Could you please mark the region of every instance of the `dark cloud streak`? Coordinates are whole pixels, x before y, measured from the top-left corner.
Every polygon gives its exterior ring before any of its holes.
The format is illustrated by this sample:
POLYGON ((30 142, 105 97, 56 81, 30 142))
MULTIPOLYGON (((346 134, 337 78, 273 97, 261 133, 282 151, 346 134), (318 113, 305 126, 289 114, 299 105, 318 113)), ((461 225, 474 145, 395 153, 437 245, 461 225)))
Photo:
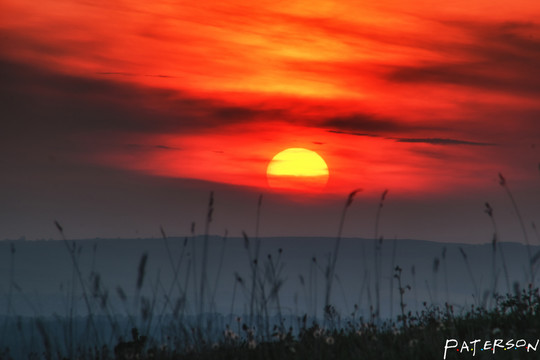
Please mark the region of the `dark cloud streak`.
POLYGON ((97 72, 98 75, 116 75, 130 77, 142 76, 147 77, 167 78, 177 78, 174 76, 158 74, 139 74, 135 73, 119 72, 97 72))
POLYGON ((182 148, 176 147, 172 147, 164 145, 148 145, 131 143, 130 144, 126 144, 126 147, 130 149, 141 150, 153 149, 168 150, 182 150, 182 148))
POLYGON ((110 79, 101 79, 77 77, 53 72, 28 65, 14 62, 0 58, 0 76, 3 80, 3 85, 0 90, 0 98, 3 104, 3 117, 7 120, 4 129, 5 136, 36 132, 42 135, 54 135, 100 131, 126 133, 168 133, 177 131, 182 133, 229 124, 246 122, 263 119, 274 119, 279 115, 282 119, 285 115, 280 109, 272 109, 241 107, 232 107, 224 102, 215 99, 199 98, 177 91, 142 87, 110 79))
POLYGON ((389 138, 397 142, 408 143, 422 143, 436 145, 460 145, 483 146, 493 146, 497 144, 488 143, 476 142, 461 140, 445 138, 389 138))
POLYGON ((350 133, 354 135, 367 136, 377 135, 377 133, 396 133, 394 132, 405 133, 414 131, 424 128, 391 119, 383 118, 369 114, 356 113, 348 116, 336 117, 323 121, 322 126, 332 128, 331 132, 336 132, 340 131, 344 133, 350 133))
POLYGON ((448 22, 447 24, 455 27, 469 34, 473 38, 473 43, 457 43, 439 44, 436 51, 447 57, 449 61, 433 62, 418 66, 396 66, 392 67, 387 77, 391 82, 410 83, 430 83, 449 84, 482 89, 486 91, 497 91, 523 95, 534 96, 540 94, 540 30, 540 24, 532 23, 507 23, 489 24, 469 22, 448 22), (469 61, 456 61, 455 57, 469 59, 469 61))
POLYGON ((379 135, 370 134, 366 133, 355 132, 349 131, 331 130, 327 130, 328 132, 338 134, 352 135, 356 136, 375 137, 379 137, 379 135))
MULTIPOLYGON (((496 146, 497 144, 492 143, 478 142, 462 140, 447 138, 404 138, 386 137, 386 139, 393 140, 397 142, 406 143, 420 143, 436 145, 459 145, 482 146, 496 146)), ((380 135, 364 133, 346 131, 334 130, 326 130, 331 133, 349 135, 365 137, 381 137, 380 135)))

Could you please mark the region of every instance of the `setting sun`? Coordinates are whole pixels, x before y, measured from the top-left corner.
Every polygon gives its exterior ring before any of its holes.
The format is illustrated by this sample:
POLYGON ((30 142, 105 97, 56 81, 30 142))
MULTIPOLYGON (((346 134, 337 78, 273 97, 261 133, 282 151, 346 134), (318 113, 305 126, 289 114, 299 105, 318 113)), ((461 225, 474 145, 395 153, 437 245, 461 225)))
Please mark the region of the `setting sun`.
POLYGON ((290 148, 280 152, 273 157, 268 166, 267 171, 268 184, 271 188, 283 190, 304 191, 320 191, 326 186, 329 174, 327 164, 320 155, 313 151, 302 148, 290 148))

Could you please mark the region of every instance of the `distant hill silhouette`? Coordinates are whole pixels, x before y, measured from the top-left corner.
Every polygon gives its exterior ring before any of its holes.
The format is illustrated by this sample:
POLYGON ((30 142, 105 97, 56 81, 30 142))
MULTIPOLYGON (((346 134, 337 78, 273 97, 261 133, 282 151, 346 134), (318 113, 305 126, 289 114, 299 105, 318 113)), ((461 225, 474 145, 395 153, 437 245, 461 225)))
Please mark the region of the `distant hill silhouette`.
MULTIPOLYGON (((467 306, 480 301, 483 294, 491 289, 493 283, 492 244, 474 245, 400 239, 384 240, 380 246, 380 306, 381 316, 398 315, 398 288, 393 276, 396 265, 402 269, 402 284, 412 286, 403 296, 408 310, 420 309, 424 300, 429 304, 442 304, 448 302, 457 306, 467 306), (466 264, 462 250, 468 259, 466 264)), ((170 289, 174 276, 170 259, 176 263, 184 250, 183 259, 177 279, 184 287, 187 278, 187 309, 195 310, 196 301, 193 297, 197 287, 195 280, 200 281, 203 236, 184 238, 154 239, 102 239, 76 240, 78 264, 90 291, 90 273, 99 274, 102 287, 109 291, 109 301, 118 311, 122 309, 117 291, 120 287, 129 298, 135 294, 139 262, 143 253, 149 253, 141 293, 150 295, 158 288, 158 299, 163 291, 170 289), (198 269, 194 276, 193 265, 198 269)), ((63 241, 26 241, 0 242, 0 314, 6 314, 8 293, 12 293, 12 315, 32 315, 65 314, 73 282, 72 262, 63 241), (15 246, 13 287, 9 287, 11 258, 10 243, 15 246)), ((281 305, 286 312, 321 316, 324 297, 324 274, 335 239, 327 237, 277 237, 261 239, 260 262, 262 268, 270 253, 274 264, 282 264, 281 277, 283 284, 279 292, 281 305)), ((370 305, 375 307, 375 241, 368 239, 345 238, 341 245, 336 268, 337 280, 333 288, 331 302, 341 314, 351 314, 356 303, 364 316, 368 316, 370 305)), ((207 266, 209 294, 215 290, 215 306, 211 308, 226 315, 230 312, 245 313, 249 306, 249 294, 238 287, 232 304, 234 288, 239 276, 249 285, 251 274, 245 240, 241 238, 225 239, 212 235, 209 239, 208 268, 207 266)), ((526 247, 518 243, 501 243, 499 249, 503 252, 508 271, 510 287, 517 281, 523 286, 529 269, 526 247)), ((496 252, 497 291, 506 294, 507 283, 502 264, 501 251, 496 252)), ((83 300, 79 296, 77 314, 85 315, 83 300)), ((177 288, 173 288, 172 297, 179 296, 177 288)), ((534 246, 531 253, 536 255, 540 247, 534 246)), ((82 292, 77 282, 75 288, 78 295, 82 292)), ((249 251, 254 251, 254 243, 251 239, 249 251)))

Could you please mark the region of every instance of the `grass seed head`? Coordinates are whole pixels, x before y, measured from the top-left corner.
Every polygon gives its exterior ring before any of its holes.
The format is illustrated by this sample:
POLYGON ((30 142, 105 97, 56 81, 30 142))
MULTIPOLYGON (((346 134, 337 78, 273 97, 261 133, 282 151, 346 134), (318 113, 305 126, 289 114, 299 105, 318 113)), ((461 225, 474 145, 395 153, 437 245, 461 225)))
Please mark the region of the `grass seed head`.
POLYGON ((506 187, 506 180, 504 176, 499 171, 498 177, 499 175, 499 184, 504 187, 505 185, 506 187))
POLYGON ((160 226, 160 231, 163 238, 163 239, 167 239, 166 233, 165 232, 162 226, 160 226))
POLYGON ((244 241, 244 247, 247 251, 249 248, 249 240, 248 236, 245 231, 242 231, 242 233, 244 241))
POLYGON ((62 226, 58 223, 59 222, 55 220, 54 223, 57 228, 59 231, 59 232, 63 234, 63 230, 62 226))
POLYGON ((121 300, 124 302, 127 300, 127 297, 123 289, 119 286, 116 288, 117 292, 117 293, 121 300))
POLYGON ((381 198, 381 202, 384 201, 388 193, 388 189, 385 189, 383 193, 382 194, 381 198))
POLYGON ((148 253, 144 253, 141 257, 139 264, 138 270, 137 285, 137 289, 140 290, 142 286, 143 283, 146 270, 146 265, 148 257, 148 253))
POLYGON ((439 258, 436 257, 434 260, 433 265, 433 272, 436 273, 437 273, 439 268, 440 262, 439 258))
POLYGON ((358 192, 362 191, 363 190, 359 188, 360 189, 353 190, 348 196, 345 207, 348 208, 352 203, 355 196, 358 192))
POLYGON ((485 204, 485 210, 484 210, 488 216, 493 217, 493 210, 491 206, 487 201, 485 204))
POLYGON ((208 203, 209 208, 213 207, 214 201, 214 194, 212 190, 210 193, 209 201, 209 205, 208 203))
POLYGON ((467 255, 465 251, 464 251, 462 247, 459 247, 459 250, 464 259, 467 260, 467 255))

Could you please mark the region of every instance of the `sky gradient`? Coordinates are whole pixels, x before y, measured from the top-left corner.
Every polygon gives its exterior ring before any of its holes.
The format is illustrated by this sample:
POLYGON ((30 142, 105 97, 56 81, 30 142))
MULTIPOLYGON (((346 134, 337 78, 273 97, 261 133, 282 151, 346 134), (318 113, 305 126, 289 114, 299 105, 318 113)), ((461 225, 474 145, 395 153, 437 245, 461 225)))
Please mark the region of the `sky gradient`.
POLYGON ((351 210, 348 236, 373 236, 374 217, 381 192, 389 190, 381 224, 383 236, 480 243, 490 241, 492 228, 482 208, 487 200, 493 205, 505 240, 522 241, 515 211, 499 183, 498 172, 506 176, 532 240, 535 236, 532 222, 540 223, 540 21, 540 3, 531 0, 505 1, 381 1, 364 4, 354 1, 256 1, 155 2, 45 1, 5 0, 0 15, 0 61, 2 110, 0 200, 0 239, 57 237, 51 222, 57 218, 74 238, 158 236, 160 224, 174 233, 188 233, 192 221, 202 222, 209 191, 216 193, 216 217, 212 232, 252 233, 258 194, 264 194, 262 235, 335 235, 342 205, 350 190, 363 189, 351 210), (265 171, 274 154, 295 146, 315 151, 328 163, 329 179, 324 192, 281 194, 269 188, 265 171))

